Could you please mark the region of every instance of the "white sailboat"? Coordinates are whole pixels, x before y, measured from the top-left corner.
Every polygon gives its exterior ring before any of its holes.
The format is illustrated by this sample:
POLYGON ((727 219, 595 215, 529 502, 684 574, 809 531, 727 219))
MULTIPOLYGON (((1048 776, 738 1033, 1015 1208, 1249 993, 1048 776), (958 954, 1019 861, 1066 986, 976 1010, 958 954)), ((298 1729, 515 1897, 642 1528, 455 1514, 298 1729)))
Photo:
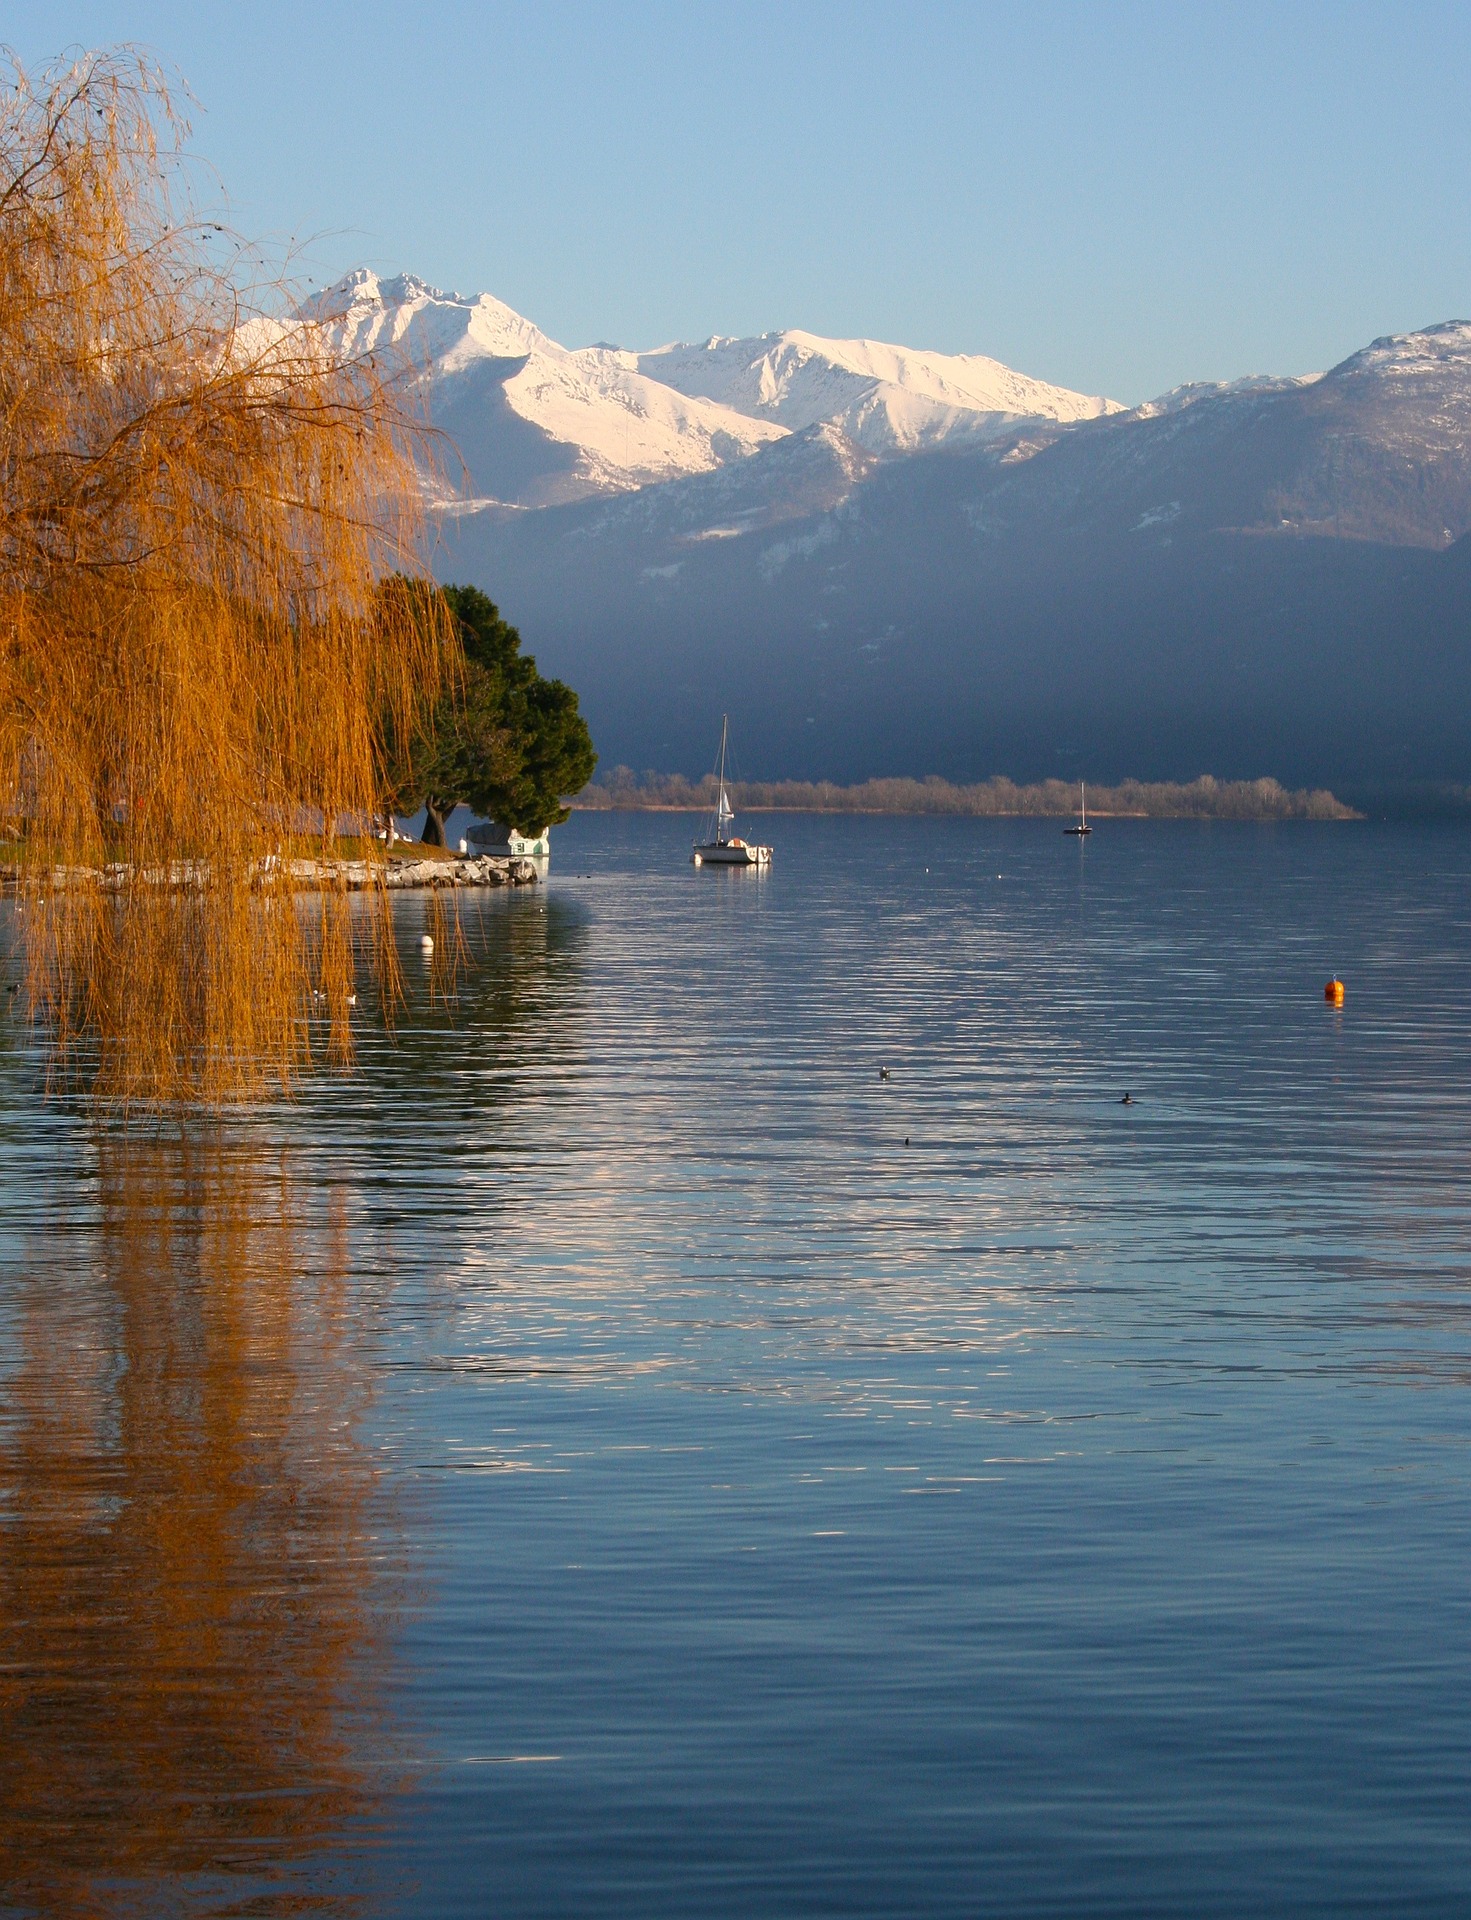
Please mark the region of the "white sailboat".
POLYGON ((1063 829, 1066 834, 1077 836, 1083 836, 1090 835, 1092 831, 1086 820, 1086 790, 1085 783, 1080 782, 1080 822, 1063 829))
POLYGON ((723 716, 717 775, 717 801, 715 811, 707 825, 706 838, 695 843, 691 856, 693 865, 716 864, 747 867, 768 865, 772 858, 772 850, 769 846, 754 845, 728 833, 734 818, 726 788, 725 771, 728 737, 728 716, 723 716))

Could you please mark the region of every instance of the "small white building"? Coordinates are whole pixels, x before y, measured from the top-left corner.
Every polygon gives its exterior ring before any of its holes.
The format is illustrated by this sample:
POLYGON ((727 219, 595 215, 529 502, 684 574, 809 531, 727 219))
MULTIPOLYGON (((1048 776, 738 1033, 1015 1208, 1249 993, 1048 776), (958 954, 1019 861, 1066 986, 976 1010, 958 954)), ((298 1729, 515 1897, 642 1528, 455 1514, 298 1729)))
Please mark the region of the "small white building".
POLYGON ((550 850, 549 841, 550 827, 544 827, 537 835, 527 835, 493 821, 475 823, 468 829, 467 842, 477 853, 503 857, 522 857, 534 859, 548 859, 550 850))

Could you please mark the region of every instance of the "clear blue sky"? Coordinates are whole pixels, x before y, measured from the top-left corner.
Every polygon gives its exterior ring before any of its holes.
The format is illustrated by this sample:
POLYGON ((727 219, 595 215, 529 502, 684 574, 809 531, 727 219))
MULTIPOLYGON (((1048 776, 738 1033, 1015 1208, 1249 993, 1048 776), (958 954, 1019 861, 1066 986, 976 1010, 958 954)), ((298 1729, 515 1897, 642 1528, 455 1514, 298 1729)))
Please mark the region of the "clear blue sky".
POLYGON ((1186 379, 1316 370, 1380 334, 1471 314, 1471 12, 1468 4, 973 5, 683 0, 684 4, 332 4, 330 0, 10 2, 0 30, 25 61, 120 39, 144 43, 183 75, 198 99, 195 145, 221 173, 239 225, 254 235, 310 242, 304 269, 321 281, 358 262, 502 297, 569 346, 604 338, 627 346, 791 326, 994 355, 1034 375, 1132 402, 1186 379))

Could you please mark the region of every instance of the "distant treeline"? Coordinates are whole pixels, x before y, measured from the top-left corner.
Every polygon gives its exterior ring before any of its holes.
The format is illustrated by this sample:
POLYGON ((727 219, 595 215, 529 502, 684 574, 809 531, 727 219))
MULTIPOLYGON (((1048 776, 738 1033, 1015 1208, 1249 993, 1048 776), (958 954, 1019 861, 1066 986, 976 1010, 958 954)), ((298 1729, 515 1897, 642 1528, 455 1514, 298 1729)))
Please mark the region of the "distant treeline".
MULTIPOLYGON (((905 778, 872 779, 861 783, 727 781, 727 791, 734 809, 941 815, 1066 817, 1078 811, 1078 785, 1054 779, 1024 785, 999 776, 978 784, 955 784, 934 776, 923 779, 905 778)), ((1345 820, 1361 817, 1326 790, 1287 790, 1273 778, 1224 782, 1206 774, 1189 783, 1125 781, 1113 786, 1089 785, 1088 810, 1099 815, 1261 821, 1294 819, 1345 820)), ((617 767, 579 793, 573 805, 590 809, 710 809, 715 805, 715 775, 696 780, 617 767)))

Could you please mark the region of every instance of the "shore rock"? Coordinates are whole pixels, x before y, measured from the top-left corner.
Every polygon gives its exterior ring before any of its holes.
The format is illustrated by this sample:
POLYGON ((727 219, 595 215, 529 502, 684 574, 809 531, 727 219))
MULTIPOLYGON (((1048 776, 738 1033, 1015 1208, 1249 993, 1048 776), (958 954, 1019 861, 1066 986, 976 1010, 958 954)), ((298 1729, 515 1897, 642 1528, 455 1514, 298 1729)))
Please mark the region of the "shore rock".
MULTIPOLYGON (((371 887, 379 870, 386 889, 437 888, 492 888, 535 884, 539 878, 535 863, 528 858, 476 856, 449 861, 431 859, 390 861, 381 868, 365 860, 324 861, 300 858, 283 863, 287 876, 305 889, 326 885, 360 891, 371 887)), ((49 884, 56 889, 97 879, 104 891, 121 892, 130 877, 125 867, 110 864, 100 874, 80 868, 62 868, 53 873, 49 884)), ((183 889, 201 886, 204 876, 195 863, 176 862, 167 870, 150 871, 143 877, 154 884, 183 889)), ((0 866, 0 892, 17 892, 22 880, 22 869, 14 865, 0 866)))

